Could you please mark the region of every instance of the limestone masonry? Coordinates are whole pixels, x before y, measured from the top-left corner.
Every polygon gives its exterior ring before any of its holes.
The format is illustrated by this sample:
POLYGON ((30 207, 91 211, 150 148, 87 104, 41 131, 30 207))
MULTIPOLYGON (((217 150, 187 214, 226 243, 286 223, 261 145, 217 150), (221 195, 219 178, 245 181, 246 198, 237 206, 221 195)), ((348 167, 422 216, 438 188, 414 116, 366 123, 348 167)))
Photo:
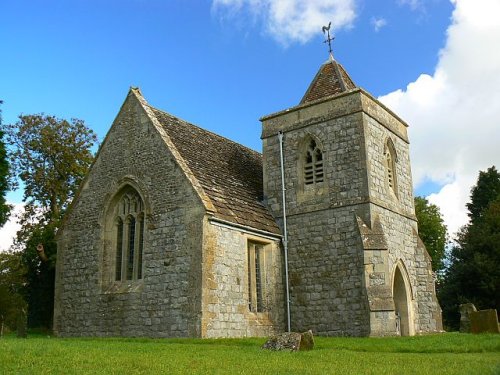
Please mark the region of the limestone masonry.
POLYGON ((287 324, 286 286, 288 281, 291 330, 299 333, 311 329, 315 335, 356 336, 410 335, 442 331, 441 312, 435 293, 430 257, 419 237, 414 207, 406 123, 365 91, 355 85, 343 67, 331 57, 321 68, 298 106, 262 118, 263 155, 150 106, 137 88, 131 89, 96 156, 95 161, 71 207, 58 236, 54 330, 59 336, 229 337, 264 336, 285 332, 287 324), (284 170, 289 278, 285 275, 281 166, 284 170), (283 161, 280 157, 280 131, 283 135, 283 161))

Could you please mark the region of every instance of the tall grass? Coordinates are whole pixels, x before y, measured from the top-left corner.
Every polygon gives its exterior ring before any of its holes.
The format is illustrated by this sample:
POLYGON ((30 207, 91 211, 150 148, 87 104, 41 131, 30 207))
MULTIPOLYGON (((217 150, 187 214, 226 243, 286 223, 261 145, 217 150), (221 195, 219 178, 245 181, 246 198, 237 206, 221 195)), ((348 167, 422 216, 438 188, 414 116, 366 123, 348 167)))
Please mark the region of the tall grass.
POLYGON ((265 340, 260 338, 204 340, 198 339, 150 339, 94 338, 65 339, 31 336, 26 339, 18 339, 10 335, 0 341, 0 374, 251 374, 255 375, 270 374, 500 374, 500 335, 470 335, 457 333, 428 336, 401 338, 328 338, 316 337, 316 348, 309 352, 269 352, 259 348, 265 340))

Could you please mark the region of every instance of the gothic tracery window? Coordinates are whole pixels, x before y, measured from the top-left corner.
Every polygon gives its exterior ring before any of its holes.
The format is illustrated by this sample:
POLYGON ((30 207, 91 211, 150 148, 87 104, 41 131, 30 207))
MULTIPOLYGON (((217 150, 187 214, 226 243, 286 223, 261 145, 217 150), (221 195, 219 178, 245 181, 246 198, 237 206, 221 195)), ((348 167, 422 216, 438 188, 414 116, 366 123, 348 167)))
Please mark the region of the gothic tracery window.
POLYGON ((305 152, 304 175, 304 185, 310 185, 322 182, 324 181, 324 173, 323 154, 320 148, 316 144, 315 140, 311 139, 309 143, 305 152))
POLYGON ((144 244, 144 205, 142 200, 138 193, 134 190, 128 189, 120 198, 115 208, 115 252, 115 281, 136 280, 142 279, 142 268, 144 244))

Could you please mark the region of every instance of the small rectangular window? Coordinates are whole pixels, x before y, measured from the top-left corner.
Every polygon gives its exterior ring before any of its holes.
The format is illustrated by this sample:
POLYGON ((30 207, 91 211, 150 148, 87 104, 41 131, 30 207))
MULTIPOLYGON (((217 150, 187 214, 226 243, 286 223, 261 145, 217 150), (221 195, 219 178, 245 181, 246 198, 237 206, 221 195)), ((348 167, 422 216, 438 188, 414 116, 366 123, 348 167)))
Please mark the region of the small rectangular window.
POLYGON ((254 242, 248 242, 248 283, 249 305, 249 310, 253 312, 261 312, 265 311, 265 300, 264 302, 266 275, 266 266, 265 262, 266 258, 265 249, 265 245, 254 242))

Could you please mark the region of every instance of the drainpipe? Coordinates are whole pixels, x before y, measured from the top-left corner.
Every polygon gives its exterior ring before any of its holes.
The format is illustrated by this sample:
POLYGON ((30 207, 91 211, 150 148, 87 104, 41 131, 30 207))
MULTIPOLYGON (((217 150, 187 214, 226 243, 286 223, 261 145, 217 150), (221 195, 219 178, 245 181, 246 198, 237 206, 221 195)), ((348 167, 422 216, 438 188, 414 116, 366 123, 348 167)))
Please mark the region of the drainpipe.
POLYGON ((287 316, 287 332, 291 331, 290 304, 289 286, 288 263, 288 243, 287 230, 286 207, 286 193, 284 171, 283 141, 283 132, 279 130, 278 134, 280 149, 280 161, 281 171, 282 193, 283 226, 284 235, 283 240, 284 249, 285 265, 285 282, 286 294, 287 316))

